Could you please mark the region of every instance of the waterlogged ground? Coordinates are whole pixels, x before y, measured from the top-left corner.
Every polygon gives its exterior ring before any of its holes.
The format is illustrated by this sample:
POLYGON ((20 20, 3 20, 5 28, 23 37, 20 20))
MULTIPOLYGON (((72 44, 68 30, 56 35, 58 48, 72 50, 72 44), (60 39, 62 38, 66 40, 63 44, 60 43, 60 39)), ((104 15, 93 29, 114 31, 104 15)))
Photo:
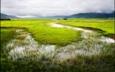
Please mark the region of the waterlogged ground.
POLYGON ((60 46, 47 44, 42 44, 36 41, 35 40, 32 36, 31 33, 30 33, 23 29, 16 29, 16 34, 15 38, 8 42, 6 46, 6 48, 8 51, 8 59, 10 59, 14 61, 21 60, 32 61, 36 61, 43 60, 40 62, 49 62, 47 61, 51 62, 60 63, 67 62, 72 60, 76 60, 80 57, 79 56, 85 57, 100 56, 102 54, 106 54, 104 53, 108 54, 112 52, 110 50, 114 49, 113 48, 113 46, 112 46, 115 42, 115 40, 112 39, 107 37, 102 36, 98 33, 94 31, 90 30, 88 30, 81 28, 74 27, 62 25, 60 24, 52 23, 54 24, 49 24, 52 26, 50 27, 60 28, 64 28, 71 29, 77 31, 81 31, 81 40, 74 42, 73 42, 70 44, 64 46, 60 46), (110 49, 109 51, 107 50, 110 49))
POLYGON ((112 39, 101 35, 101 34, 95 31, 85 29, 81 28, 73 27, 59 24, 53 23, 48 25, 51 27, 56 28, 64 28, 73 30, 78 32, 79 30, 81 33, 81 38, 79 41, 77 40, 69 44, 64 46, 47 44, 42 44, 34 39, 31 33, 30 33, 25 29, 21 29, 14 28, 16 29, 11 29, 11 32, 9 32, 10 30, 10 28, 6 29, 4 29, 6 33, 5 34, 9 34, 2 37, 4 38, 7 37, 6 40, 11 34, 11 38, 8 40, 6 46, 4 43, 4 45, 1 52, 2 52, 1 59, 1 71, 4 72, 45 72, 109 72, 114 72, 115 67, 114 66, 115 60, 114 56, 115 50, 114 46, 115 40, 112 39), (13 31, 13 35, 12 33, 13 31), (7 32, 8 30, 8 33, 7 32))
POLYGON ((62 22, 58 21, 60 22, 54 20, 53 22, 59 22, 57 23, 52 23, 51 24, 52 20, 40 20, 36 19, 38 20, 23 20, 25 21, 20 20, 2 21, 1 24, 1 37, 0 41, 2 42, 1 45, 1 55, 0 53, 1 59, 1 72, 114 72, 115 70, 115 40, 108 37, 103 36, 101 32, 100 33, 95 30, 103 30, 105 35, 110 33, 114 34, 114 25, 113 20, 91 20, 91 19, 87 21, 88 20, 75 19, 71 21, 72 20, 62 20, 62 22), (92 27, 89 29, 84 27, 92 27), (83 28, 77 28, 81 26, 83 28), (91 31, 91 28, 95 28, 93 29, 91 31), (63 25, 59 24, 62 23, 63 25))

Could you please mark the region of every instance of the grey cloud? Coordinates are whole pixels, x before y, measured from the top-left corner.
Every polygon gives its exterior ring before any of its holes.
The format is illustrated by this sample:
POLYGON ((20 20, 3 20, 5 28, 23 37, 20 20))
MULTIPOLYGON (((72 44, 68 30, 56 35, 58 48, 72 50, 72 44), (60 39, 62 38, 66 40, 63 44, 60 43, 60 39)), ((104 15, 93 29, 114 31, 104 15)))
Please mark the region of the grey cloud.
POLYGON ((76 13, 85 12, 110 12, 114 10, 114 0, 2 0, 1 3, 1 12, 13 15, 19 16, 23 16, 23 15, 27 16, 28 14, 28 16, 37 15, 45 16, 54 15, 68 15, 76 13))

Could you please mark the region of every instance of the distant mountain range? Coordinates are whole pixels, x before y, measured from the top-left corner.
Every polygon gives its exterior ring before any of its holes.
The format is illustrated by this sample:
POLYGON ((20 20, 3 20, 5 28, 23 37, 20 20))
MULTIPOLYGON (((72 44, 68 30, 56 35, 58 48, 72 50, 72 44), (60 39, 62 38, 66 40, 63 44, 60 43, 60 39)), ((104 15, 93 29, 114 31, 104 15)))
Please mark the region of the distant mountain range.
POLYGON ((2 13, 0 13, 0 19, 6 19, 17 18, 16 16, 7 15, 2 13))
MULTIPOLYGON (((69 16, 46 16, 46 17, 36 16, 35 18, 115 18, 115 11, 110 13, 78 13, 78 14, 69 15, 69 16)), ((0 19, 11 19, 11 18, 17 18, 16 16, 6 15, 6 14, 0 13, 0 19)), ((18 18, 20 18, 18 17, 18 18)), ((31 18, 31 17, 30 17, 31 18)), ((34 17, 33 17, 34 18, 34 17)))
POLYGON ((81 13, 68 16, 68 18, 111 18, 115 17, 115 11, 111 13, 81 13))

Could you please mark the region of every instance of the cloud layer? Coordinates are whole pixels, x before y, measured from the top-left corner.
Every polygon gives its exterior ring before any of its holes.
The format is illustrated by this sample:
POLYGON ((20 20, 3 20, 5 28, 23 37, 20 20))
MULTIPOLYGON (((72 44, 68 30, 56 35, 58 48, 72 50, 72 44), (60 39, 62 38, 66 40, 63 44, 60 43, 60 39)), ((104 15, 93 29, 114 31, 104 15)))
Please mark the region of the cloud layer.
POLYGON ((12 15, 21 16, 25 16, 29 17, 34 16, 45 16, 60 15, 68 15, 76 13, 91 12, 110 12, 114 10, 114 0, 1 0, 1 12, 12 15))

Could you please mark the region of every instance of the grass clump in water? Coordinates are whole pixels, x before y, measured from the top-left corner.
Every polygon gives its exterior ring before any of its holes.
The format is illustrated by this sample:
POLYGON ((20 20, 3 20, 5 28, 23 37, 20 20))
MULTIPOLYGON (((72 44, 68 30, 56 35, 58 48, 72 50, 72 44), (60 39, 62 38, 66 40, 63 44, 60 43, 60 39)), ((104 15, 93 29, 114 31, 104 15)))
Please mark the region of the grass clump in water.
POLYGON ((36 40, 42 43, 47 44, 52 44, 61 45, 65 45, 70 43, 74 41, 76 41, 80 39, 80 35, 81 36, 79 31, 75 31, 62 28, 56 28, 46 27, 40 26, 40 28, 37 27, 33 29, 34 28, 30 28, 29 31, 33 31, 30 33, 32 33, 36 40))

